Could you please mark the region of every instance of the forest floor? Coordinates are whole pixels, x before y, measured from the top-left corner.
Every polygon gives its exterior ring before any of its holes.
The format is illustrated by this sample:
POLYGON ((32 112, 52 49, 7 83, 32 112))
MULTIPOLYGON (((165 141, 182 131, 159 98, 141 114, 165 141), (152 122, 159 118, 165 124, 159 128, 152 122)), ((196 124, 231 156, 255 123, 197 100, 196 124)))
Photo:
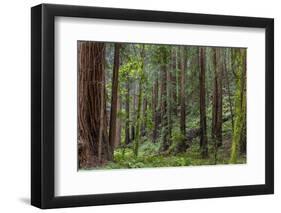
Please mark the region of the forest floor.
MULTIPOLYGON (((83 170, 96 169, 104 169, 139 168, 169 167, 188 166, 211 165, 229 164, 230 153, 231 147, 231 139, 225 139, 222 146, 218 148, 217 153, 216 153, 214 148, 214 144, 209 143, 208 150, 208 157, 203 159, 202 158, 200 152, 199 143, 198 139, 195 139, 190 147, 184 153, 180 153, 174 154, 171 150, 166 152, 159 152, 160 148, 160 143, 152 143, 149 141, 144 142, 140 145, 138 155, 135 157, 132 146, 123 147, 117 148, 114 152, 114 161, 110 162, 105 162, 103 166, 99 167, 83 169, 83 170)), ((240 155, 237 161, 237 164, 242 164, 246 163, 246 155, 240 155)))

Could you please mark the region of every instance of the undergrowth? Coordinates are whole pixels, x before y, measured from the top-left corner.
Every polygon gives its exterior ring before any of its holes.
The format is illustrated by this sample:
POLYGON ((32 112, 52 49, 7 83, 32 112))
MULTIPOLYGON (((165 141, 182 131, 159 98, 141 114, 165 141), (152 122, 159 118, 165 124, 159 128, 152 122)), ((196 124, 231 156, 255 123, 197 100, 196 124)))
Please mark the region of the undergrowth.
MULTIPOLYGON (((202 159, 200 154, 200 150, 198 141, 194 141, 194 143, 183 153, 179 153, 171 156, 170 154, 160 152, 161 148, 161 143, 152 143, 151 141, 147 141, 140 144, 138 156, 134 156, 133 147, 130 146, 117 148, 114 152, 114 161, 108 163, 102 167, 97 168, 100 169, 109 169, 132 168, 141 168, 164 167, 192 166, 206 165, 229 164, 229 159, 225 152, 226 152, 225 147, 221 147, 217 149, 217 154, 215 156, 215 150, 211 141, 209 144, 209 154, 208 158, 202 159)), ((239 164, 246 163, 246 159, 245 156, 240 156, 237 163, 239 164)))

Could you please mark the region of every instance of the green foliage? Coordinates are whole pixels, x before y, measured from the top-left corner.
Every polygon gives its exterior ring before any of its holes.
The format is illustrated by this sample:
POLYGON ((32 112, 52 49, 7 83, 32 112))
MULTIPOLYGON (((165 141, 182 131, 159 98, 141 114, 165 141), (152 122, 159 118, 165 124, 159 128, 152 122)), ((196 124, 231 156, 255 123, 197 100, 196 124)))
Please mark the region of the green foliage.
POLYGON ((169 148, 168 152, 171 153, 177 153, 179 151, 178 148, 181 147, 182 143, 184 143, 185 139, 185 137, 182 133, 179 126, 177 125, 173 128, 172 133, 171 140, 172 142, 169 148))
MULTIPOLYGON (((194 141, 191 147, 184 153, 173 155, 161 154, 160 151, 161 143, 153 143, 148 140, 141 144, 140 144, 138 156, 135 156, 132 146, 117 148, 114 152, 114 162, 110 162, 100 169, 107 169, 130 168, 141 168, 164 167, 191 166, 205 165, 224 164, 228 164, 229 159, 227 154, 228 151, 221 147, 217 152, 217 158, 215 162, 214 155, 215 150, 212 142, 209 145, 209 158, 203 159, 201 157, 200 149, 198 140, 194 141)), ((239 156, 236 163, 245 163, 246 161, 245 156, 239 156)), ((179 136, 174 136, 178 139, 182 138, 179 136)))
POLYGON ((122 81, 129 80, 136 80, 142 77, 142 71, 143 63, 141 62, 136 58, 132 59, 131 58, 128 62, 121 66, 119 70, 120 80, 124 80, 122 81))
POLYGON ((152 143, 152 142, 148 140, 142 144, 139 149, 140 156, 151 155, 157 155, 159 153, 160 147, 161 144, 159 143, 152 143))
POLYGON ((172 140, 173 142, 178 143, 182 142, 185 138, 185 137, 182 133, 179 127, 180 126, 175 126, 172 132, 172 140))
MULTIPOLYGON (((243 57, 240 53, 240 49, 225 48, 226 62, 226 71, 229 77, 229 87, 235 122, 233 133, 231 119, 222 123, 223 145, 217 151, 211 138, 212 113, 213 109, 212 103, 214 84, 214 48, 206 47, 205 61, 206 69, 205 83, 206 97, 206 113, 209 157, 202 160, 198 136, 187 142, 191 144, 190 148, 186 146, 186 136, 181 133, 180 126, 179 86, 181 80, 179 67, 182 59, 179 52, 180 46, 132 44, 123 44, 121 50, 119 73, 119 91, 121 106, 117 116, 121 121, 121 145, 114 150, 114 161, 105 163, 101 168, 137 168, 154 167, 185 166, 242 163, 246 161, 245 156, 239 156, 239 146, 243 124, 246 119, 245 115, 246 101, 243 102, 243 111, 240 106, 241 100, 241 78, 243 57), (130 144, 125 146, 125 128, 129 123, 130 139, 130 144), (152 143, 154 127, 158 126, 156 142, 152 143), (166 136, 168 146, 167 150, 160 149, 166 136), (159 123, 155 124, 155 110, 159 115, 159 123), (167 93, 163 91, 165 81, 167 93), (134 140, 132 134, 132 125, 134 129, 134 140), (128 102, 129 112, 125 107, 128 102), (164 74, 164 69, 167 73, 166 79, 164 74), (143 132, 143 126, 145 126, 145 136, 143 132), (155 87, 158 96, 156 97, 155 87), (167 109, 163 109, 165 104, 167 109), (164 99, 167 103, 163 104, 164 99)), ((199 72, 200 67, 199 58, 199 47, 190 47, 185 48, 187 60, 184 91, 186 95, 186 131, 200 128, 200 97, 199 72)), ((106 51, 106 107, 110 106, 112 86, 111 82, 114 57, 114 45, 108 43, 106 51)), ((223 78, 222 109, 223 119, 230 117, 230 103, 227 94, 227 83, 223 78)))

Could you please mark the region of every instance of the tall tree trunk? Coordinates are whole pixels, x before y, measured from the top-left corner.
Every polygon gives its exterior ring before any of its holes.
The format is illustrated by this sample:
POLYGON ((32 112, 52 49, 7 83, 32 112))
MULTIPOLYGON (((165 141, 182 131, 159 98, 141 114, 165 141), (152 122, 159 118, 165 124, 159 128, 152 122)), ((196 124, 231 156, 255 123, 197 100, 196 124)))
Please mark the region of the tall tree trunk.
POLYGON ((221 53, 221 49, 219 48, 215 48, 214 53, 214 80, 213 97, 213 101, 212 122, 212 136, 215 140, 215 142, 217 146, 221 146, 222 144, 222 66, 221 53))
POLYGON ((105 44, 97 42, 79 42, 79 56, 78 99, 78 135, 79 157, 79 168, 91 167, 102 164, 104 162, 111 159, 111 149, 109 142, 107 130, 105 90, 105 44))
POLYGON ((233 52, 235 53, 234 55, 236 63, 236 71, 235 76, 236 74, 236 83, 235 104, 235 113, 234 130, 232 140, 230 163, 236 163, 239 153, 239 149, 241 145, 241 142, 246 139, 243 138, 247 136, 243 130, 245 128, 246 124, 246 96, 245 92, 246 88, 246 50, 244 49, 237 49, 233 52))
POLYGON ((168 94, 167 93, 167 51, 164 47, 162 50, 161 48, 161 62, 160 67, 161 71, 161 128, 163 137, 162 138, 162 151, 166 151, 168 149, 169 145, 169 140, 168 135, 169 137, 168 120, 167 101, 168 94))
POLYGON ((120 147, 121 141, 121 130, 122 124, 121 120, 118 116, 118 113, 120 113, 122 109, 122 99, 120 95, 119 94, 119 90, 118 93, 117 98, 118 96, 117 103, 117 114, 116 127, 116 131, 114 148, 118 147, 119 145, 120 147))
POLYGON ((177 105, 174 103, 177 103, 177 53, 175 48, 172 48, 172 56, 171 61, 172 59, 172 63, 171 72, 172 70, 171 76, 171 80, 172 100, 173 103, 172 106, 173 115, 177 116, 177 105))
POLYGON ((217 85, 217 118, 216 133, 217 145, 220 146, 222 145, 222 80, 223 82, 222 75, 222 54, 222 49, 218 47, 217 52, 218 50, 217 57, 217 77, 218 75, 217 82, 218 80, 217 85))
POLYGON ((167 108, 168 126, 168 138, 171 138, 172 134, 172 124, 173 126, 172 117, 172 97, 172 71, 171 66, 167 66, 167 72, 166 81, 167 87, 166 85, 167 93, 167 108))
POLYGON ((129 77, 126 84, 127 89, 126 96, 126 100, 125 107, 126 115, 125 132, 125 144, 129 144, 130 142, 130 85, 129 81, 130 83, 129 77))
POLYGON ((141 117, 141 113, 142 97, 143 94, 142 89, 142 85, 143 83, 141 79, 139 85, 139 86, 138 103, 136 115, 137 115, 136 120, 136 132, 135 136, 134 153, 136 157, 138 154, 139 145, 140 141, 140 136, 141 138, 140 132, 141 120, 140 122, 141 117))
POLYGON ((114 57, 113 73, 112 82, 111 110, 110 120, 109 137, 109 143, 111 147, 115 147, 114 146, 116 143, 116 128, 117 112, 118 92, 119 70, 120 58, 120 44, 118 43, 115 44, 114 57))
POLYGON ((155 143, 158 136, 159 126, 159 118, 158 101, 158 91, 159 89, 158 76, 156 76, 155 82, 153 86, 153 93, 152 104, 153 120, 154 125, 152 139, 153 143, 155 143))
POLYGON ((206 158, 208 155, 208 144, 207 135, 206 116, 205 96, 205 53, 204 48, 200 48, 200 70, 199 74, 200 92, 200 142, 201 154, 203 158, 206 158))
POLYGON ((142 111, 143 118, 141 130, 141 135, 144 136, 146 135, 146 131, 147 117, 147 103, 148 105, 147 100, 147 99, 146 92, 143 98, 143 102, 142 111))
POLYGON ((246 152, 246 137, 247 133, 246 112, 247 101, 246 97, 247 79, 247 73, 246 75, 247 67, 247 59, 246 50, 244 49, 240 50, 240 51, 242 55, 242 79, 241 86, 243 89, 241 92, 242 101, 241 106, 242 110, 241 110, 243 114, 241 115, 243 116, 242 119, 243 124, 242 129, 240 135, 240 152, 245 154, 246 152))
POLYGON ((186 118, 185 101, 185 75, 187 59, 186 55, 185 50, 183 47, 182 49, 180 73, 180 110, 181 108, 180 115, 180 126, 181 132, 184 137, 186 136, 186 118))
POLYGON ((177 89, 177 100, 176 104, 177 110, 177 114, 179 114, 179 110, 177 109, 180 109, 181 101, 180 93, 181 93, 180 89, 181 81, 181 74, 180 72, 182 64, 182 54, 181 47, 178 47, 177 50, 177 70, 176 75, 177 73, 176 79, 177 77, 176 81, 177 85, 176 91, 177 89))
POLYGON ((228 59, 227 50, 224 53, 224 69, 223 67, 224 74, 226 81, 227 92, 229 104, 229 107, 231 116, 232 132, 234 129, 234 122, 233 118, 234 120, 233 111, 233 106, 231 98, 231 92, 230 87, 229 76, 228 72, 229 73, 227 65, 228 61, 225 59, 228 59))
POLYGON ((145 57, 144 53, 145 49, 145 47, 143 44, 142 49, 140 54, 141 56, 141 71, 139 83, 139 87, 138 102, 137 111, 136 116, 137 114, 136 127, 136 131, 134 149, 134 153, 136 157, 138 155, 138 151, 141 137, 141 123, 142 125, 141 118, 141 110, 143 98, 143 92, 144 74, 145 76, 144 69, 145 57))
MULTIPOLYGON (((101 163, 102 163, 101 159, 102 151, 102 143, 104 127, 104 120, 107 118, 104 118, 104 114, 103 110, 100 110, 100 123, 98 143, 98 162, 101 163)), ((105 105, 105 97, 104 99, 105 93, 102 92, 100 96, 100 109, 102 109, 106 108, 105 105)), ((104 74, 102 74, 102 83, 100 83, 100 88, 102 91, 104 87, 105 79, 104 74)), ((112 153, 110 156, 110 161, 111 159, 112 153)), ((111 145, 110 142, 109 144, 111 145)), ((111 147, 113 147, 112 145, 111 147)))
POLYGON ((212 105, 212 137, 214 140, 215 136, 217 120, 217 59, 216 52, 217 54, 215 47, 213 50, 213 59, 214 73, 213 88, 212 105))
POLYGON ((147 89, 147 85, 145 81, 146 77, 145 68, 144 70, 145 58, 145 47, 143 44, 141 52, 142 64, 142 72, 143 90, 145 91, 143 95, 142 106, 142 114, 143 118, 141 124, 141 136, 145 136, 146 134, 147 116, 147 107, 148 103, 147 98, 148 100, 147 92, 145 92, 149 89, 147 89))
POLYGON ((132 114, 131 132, 131 141, 135 141, 135 131, 136 115, 136 105, 137 101, 136 88, 136 84, 134 81, 133 86, 133 99, 132 114))

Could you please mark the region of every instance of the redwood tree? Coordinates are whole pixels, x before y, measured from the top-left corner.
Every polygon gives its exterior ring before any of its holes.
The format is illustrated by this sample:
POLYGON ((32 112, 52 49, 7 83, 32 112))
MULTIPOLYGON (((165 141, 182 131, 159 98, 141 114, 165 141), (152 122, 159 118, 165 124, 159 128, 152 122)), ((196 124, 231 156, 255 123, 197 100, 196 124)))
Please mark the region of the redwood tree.
POLYGON ((212 136, 214 139, 217 146, 221 146, 222 144, 222 67, 221 50, 222 51, 220 48, 215 48, 214 51, 214 59, 213 57, 214 63, 214 79, 213 94, 213 98, 212 119, 212 136))
POLYGON ((206 158, 208 155, 208 143, 207 136, 206 117, 206 113, 205 94, 206 94, 205 89, 205 52, 204 48, 200 48, 200 70, 199 75, 200 95, 200 142, 201 154, 203 158, 206 158))
POLYGON ((107 120, 105 90, 105 44, 101 42, 79 42, 79 52, 78 58, 79 62, 78 85, 78 136, 79 158, 79 167, 91 167, 102 164, 106 161, 112 158, 111 146, 109 144, 107 129, 107 120))
POLYGON ((130 138, 130 81, 129 76, 127 76, 126 89, 127 90, 126 93, 125 107, 126 115, 125 132, 125 144, 129 144, 131 139, 130 138))
POLYGON ((153 120, 154 126, 152 135, 152 139, 153 143, 155 143, 157 138, 159 134, 159 107, 158 94, 159 86, 158 79, 158 75, 156 75, 155 83, 153 85, 152 104, 152 108, 153 120))
POLYGON ((160 57, 159 59, 160 63, 161 83, 161 95, 160 93, 161 101, 161 128, 163 136, 162 139, 162 151, 166 151, 168 149, 169 145, 169 140, 168 136, 169 132, 168 125, 168 120, 167 101, 167 96, 168 98, 167 89, 167 60, 168 52, 166 48, 166 47, 161 46, 163 47, 160 47, 160 57))
POLYGON ((180 71, 180 126, 181 132, 185 139, 186 135, 186 119, 185 102, 185 76, 187 59, 186 55, 185 50, 186 49, 182 48, 181 62, 180 71))

